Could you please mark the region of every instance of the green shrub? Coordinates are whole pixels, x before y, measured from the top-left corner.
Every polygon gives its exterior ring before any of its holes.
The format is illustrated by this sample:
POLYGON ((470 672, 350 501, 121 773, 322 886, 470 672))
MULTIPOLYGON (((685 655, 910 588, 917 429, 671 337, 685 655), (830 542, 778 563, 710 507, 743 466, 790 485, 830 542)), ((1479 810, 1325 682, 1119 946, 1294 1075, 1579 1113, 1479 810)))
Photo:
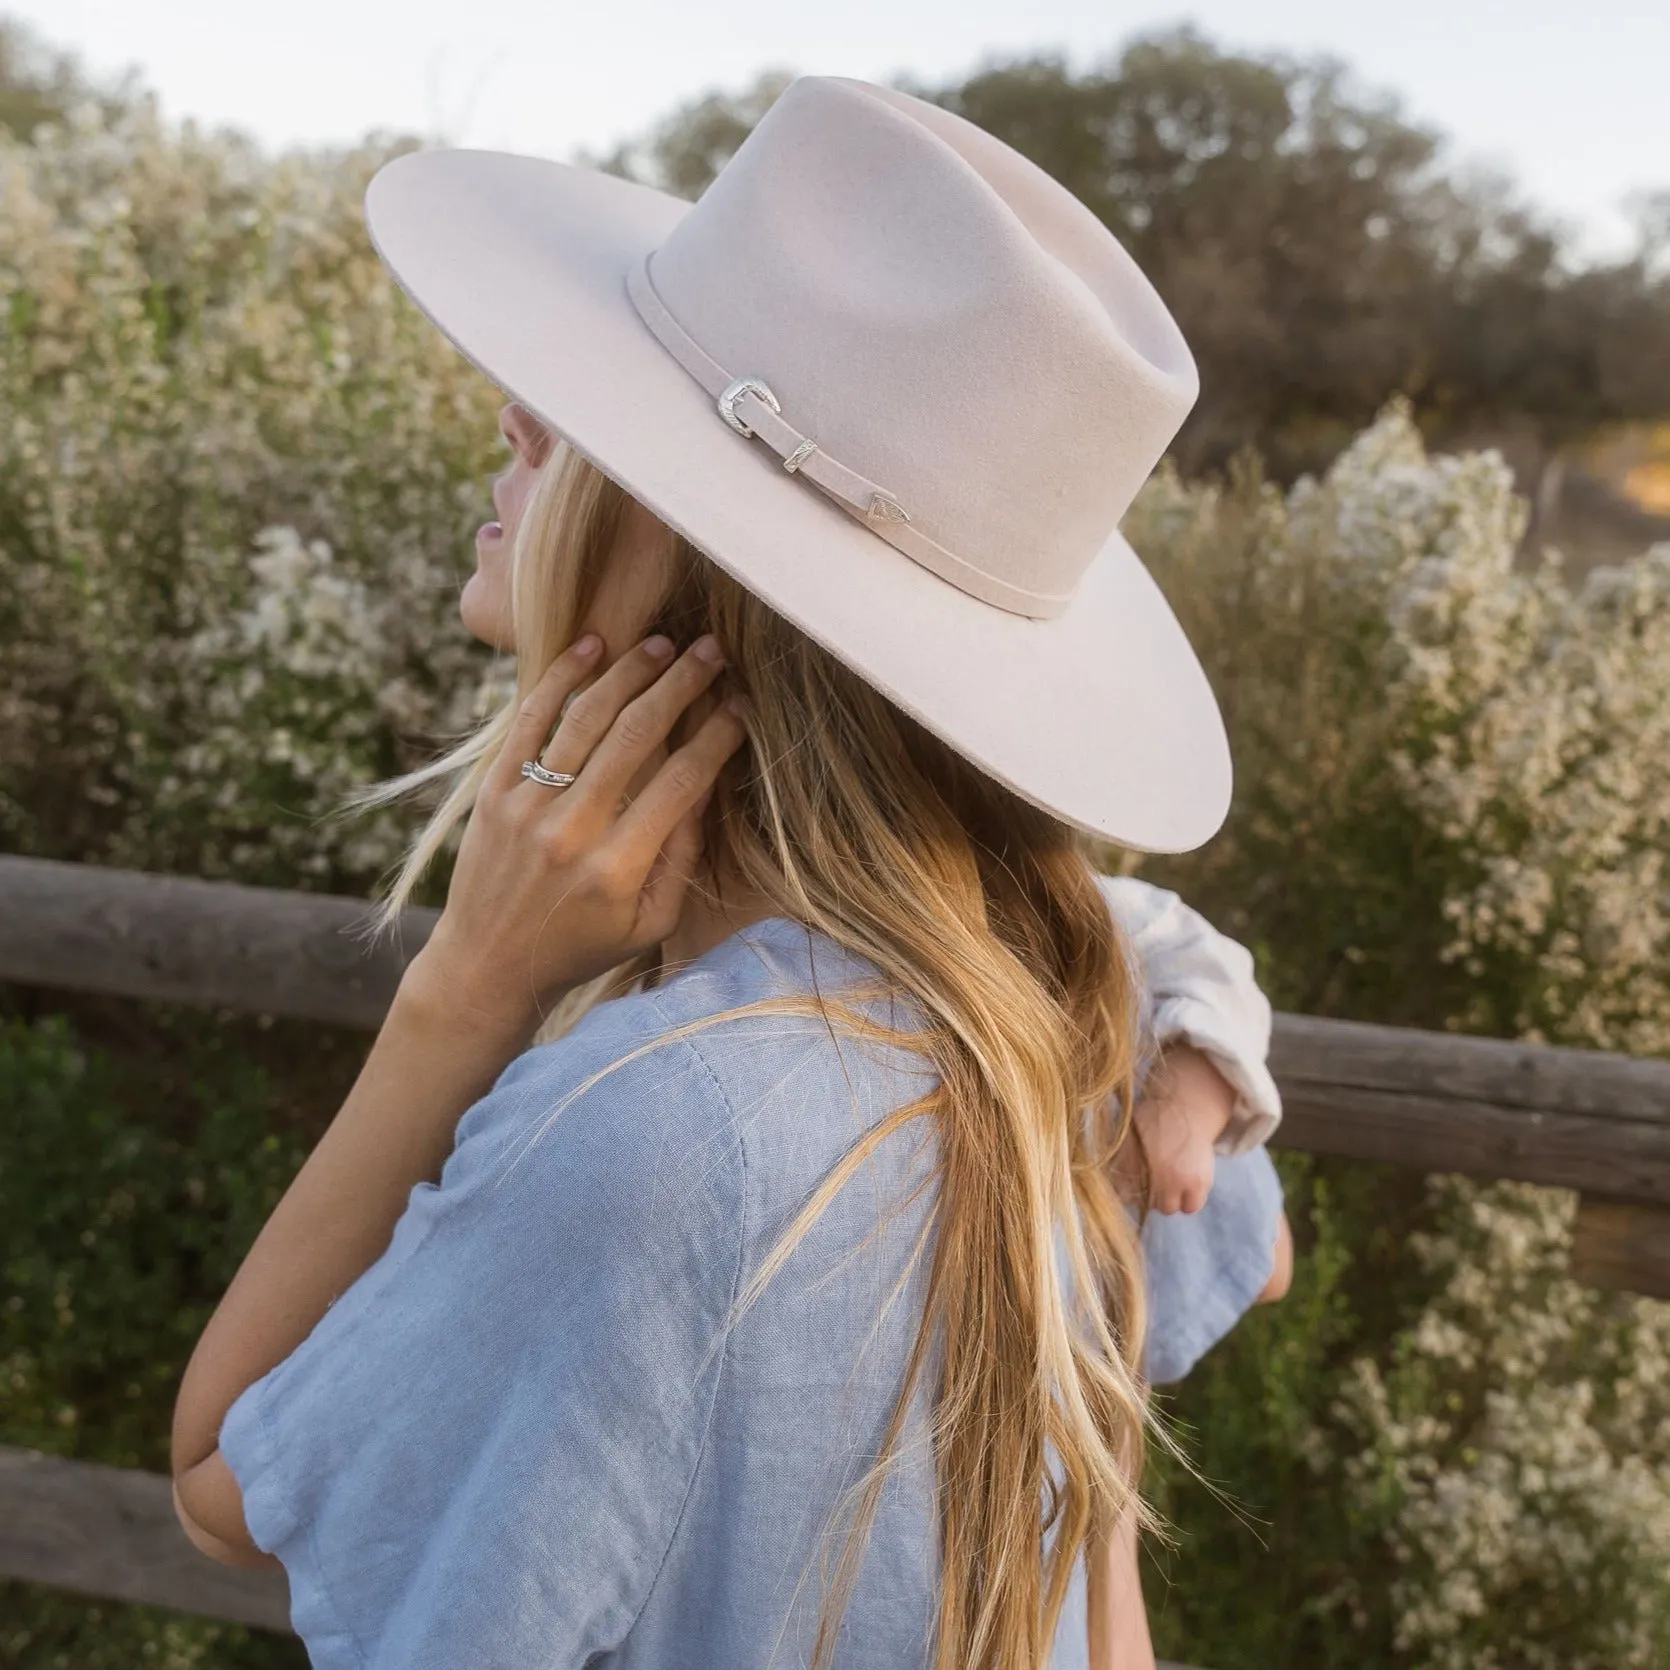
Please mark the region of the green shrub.
MULTIPOLYGON (((179 1057, 148 1073, 80 1044, 63 1017, 0 1020, 0 1222, 6 1228, 0 1289, 0 1444, 165 1473, 174 1392, 197 1337, 260 1227, 301 1163, 306 1146, 275 1112, 273 1085, 265 1073, 212 1048, 191 1059, 189 1026, 177 1030, 179 1057)), ((125 1670, 138 1663, 183 1670, 203 1663, 254 1670, 305 1663, 295 1644, 233 1626, 8 1584, 0 1590, 0 1663, 40 1669, 125 1670)))
POLYGON ((1404 1236, 1422 1218, 1422 1179, 1395 1168, 1349 1164, 1285 1152, 1277 1156, 1290 1214, 1305 1248, 1299 1280, 1283 1303, 1253 1311, 1193 1375, 1160 1401, 1182 1432, 1197 1478, 1159 1456, 1151 1488, 1177 1539, 1173 1547, 1150 1547, 1145 1580, 1155 1638, 1163 1654, 1220 1670, 1266 1670, 1273 1665, 1387 1664, 1369 1645, 1390 1638, 1391 1601, 1385 1585, 1356 1584, 1357 1574, 1383 1558, 1384 1523, 1327 1484, 1332 1459, 1316 1417, 1330 1406, 1343 1364, 1408 1321, 1420 1304, 1420 1286, 1403 1256, 1404 1236))
MULTIPOLYGON (((1240 785, 1226 832, 1199 853, 1142 866, 1256 947, 1267 988, 1289 1009, 1653 1054, 1670 1054, 1670 547, 1568 586, 1556 563, 1514 568, 1525 513, 1497 456, 1428 457, 1403 409, 1394 407, 1328 470, 1282 494, 1246 465, 1224 486, 1156 478, 1125 525, 1181 609, 1225 700, 1240 785)), ((1338 1662, 1392 1670, 1643 1670, 1670 1662, 1670 1305, 1586 1291, 1568 1278, 1572 1195, 1520 1185, 1403 1177, 1286 1159, 1301 1253, 1294 1295, 1246 1324, 1179 1390, 1172 1407, 1195 1433, 1204 1472, 1269 1527, 1269 1552, 1200 1486, 1165 1481, 1184 1541, 1159 1618, 1158 1638, 1178 1656, 1219 1669, 1338 1662)))
POLYGON ((0 1670, 236 1670, 308 1670, 308 1658, 299 1640, 159 1609, 85 1598, 0 1580, 0 1670))
POLYGON ((0 1418, 7 1443, 119 1465, 167 1470, 167 1412, 189 1353, 244 1254, 306 1153, 298 1136, 274 1131, 274 1089, 265 1073, 236 1059, 217 1061, 214 1083, 192 1074, 190 1061, 169 1065, 164 1083, 152 1074, 150 1089, 173 1089, 175 1134, 133 1110, 146 1088, 105 1052, 83 1050, 61 1015, 33 1023, 0 1021, 0 1220, 6 1223, 4 1312, 0 1312, 0 1418))

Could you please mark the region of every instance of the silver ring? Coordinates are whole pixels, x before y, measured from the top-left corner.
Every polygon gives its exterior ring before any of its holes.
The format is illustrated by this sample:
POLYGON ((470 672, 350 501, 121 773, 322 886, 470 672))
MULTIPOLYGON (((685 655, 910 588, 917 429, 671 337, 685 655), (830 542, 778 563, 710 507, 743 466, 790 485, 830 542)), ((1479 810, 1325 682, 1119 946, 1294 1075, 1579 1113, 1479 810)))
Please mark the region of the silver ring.
POLYGON ((550 771, 536 760, 531 759, 523 761, 520 769, 522 776, 547 786, 558 788, 565 788, 577 780, 575 774, 550 771))

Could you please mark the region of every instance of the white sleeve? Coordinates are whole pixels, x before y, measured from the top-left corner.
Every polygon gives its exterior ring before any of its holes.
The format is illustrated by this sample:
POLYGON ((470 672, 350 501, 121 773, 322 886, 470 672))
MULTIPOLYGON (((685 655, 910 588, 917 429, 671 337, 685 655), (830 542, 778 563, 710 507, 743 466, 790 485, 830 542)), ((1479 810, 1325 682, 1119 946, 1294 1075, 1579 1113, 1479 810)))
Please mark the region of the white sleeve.
POLYGON ((1099 876, 1098 881, 1130 945, 1148 1000, 1148 1021, 1154 1037, 1161 1042, 1178 1039, 1205 1052, 1236 1092, 1236 1105, 1217 1152, 1237 1155, 1265 1143, 1280 1122, 1283 1104, 1267 1065, 1273 1018, 1271 1004, 1256 982, 1252 955, 1241 944, 1220 933, 1175 894, 1133 877, 1099 876))

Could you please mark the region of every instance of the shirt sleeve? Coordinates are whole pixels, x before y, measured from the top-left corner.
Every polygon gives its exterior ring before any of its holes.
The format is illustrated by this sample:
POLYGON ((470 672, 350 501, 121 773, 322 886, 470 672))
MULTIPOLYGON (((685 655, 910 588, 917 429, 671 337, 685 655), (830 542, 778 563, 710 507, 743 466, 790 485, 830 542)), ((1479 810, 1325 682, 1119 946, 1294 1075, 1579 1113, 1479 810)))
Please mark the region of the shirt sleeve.
POLYGON ((706 1440, 742 1254, 745 1194, 742 1161, 725 1096, 688 1042, 665 1041, 588 1087, 587 1079, 666 1027, 649 995, 601 1006, 565 1038, 521 1055, 463 1118, 439 1182, 416 1185, 386 1251, 328 1310, 301 1345, 232 1404, 219 1445, 241 1487, 251 1538, 282 1561, 290 1578, 292 1619, 316 1670, 429 1670, 523 1666, 576 1670, 623 1641, 661 1569, 706 1440))
POLYGON ((1234 1090, 1236 1099, 1230 1122, 1217 1146, 1219 1155, 1240 1155, 1266 1142, 1281 1122, 1281 1096, 1267 1066, 1273 1019, 1271 1004, 1257 984, 1252 956, 1245 947, 1219 932, 1174 893, 1132 877, 1100 876, 1098 881, 1131 947, 1147 997, 1149 1030, 1159 1042, 1179 1039, 1207 1054, 1234 1090))
POLYGON ((1150 1314, 1144 1373, 1158 1385, 1183 1379, 1206 1352, 1230 1332, 1263 1290, 1274 1268, 1277 1232, 1283 1207, 1283 1188, 1267 1149, 1257 1148, 1242 1154, 1216 1157, 1214 1184, 1204 1206, 1196 1214, 1148 1214, 1141 1229, 1150 1314))

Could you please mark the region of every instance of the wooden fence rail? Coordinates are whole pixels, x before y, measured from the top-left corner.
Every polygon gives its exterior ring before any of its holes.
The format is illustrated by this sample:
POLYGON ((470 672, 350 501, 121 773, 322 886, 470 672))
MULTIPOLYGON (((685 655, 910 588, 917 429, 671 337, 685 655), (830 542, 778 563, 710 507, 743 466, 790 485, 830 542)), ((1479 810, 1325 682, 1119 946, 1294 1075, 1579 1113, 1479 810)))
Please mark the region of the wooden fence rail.
MULTIPOLYGON (((1574 1272, 1592 1284, 1670 1297, 1670 1062, 1279 1014, 1270 1061, 1287 1109, 1276 1142, 1309 1151, 1579 1190, 1574 1272)), ((169 1001, 372 1030, 381 1023, 405 965, 431 932, 436 912, 413 909, 401 917, 400 942, 368 954, 360 936, 369 915, 366 901, 0 855, 0 981, 169 1001)), ((219 1568, 196 1553, 175 1524, 166 1479, 0 1450, 0 1576, 16 1576, 273 1627, 286 1627, 282 1577, 219 1568)))
MULTIPOLYGON (((1596 1283, 1670 1297, 1670 1062, 1279 1014, 1270 1061, 1287 1109, 1276 1143, 1316 1152, 1565 1187, 1582 1192, 1576 1254, 1579 1273, 1596 1283)), ((0 855, 0 980, 155 999, 374 1029, 382 1020, 406 962, 427 939, 437 913, 413 908, 401 918, 400 942, 368 954, 356 931, 368 922, 366 901, 0 855)))
POLYGON ((166 1476, 45 1456, 24 1449, 0 1446, 0 1576, 42 1583, 95 1596, 174 1609, 278 1631, 290 1630, 287 1582, 282 1573, 237 1569, 219 1564, 200 1553, 184 1534, 173 1509, 171 1483, 166 1476))

